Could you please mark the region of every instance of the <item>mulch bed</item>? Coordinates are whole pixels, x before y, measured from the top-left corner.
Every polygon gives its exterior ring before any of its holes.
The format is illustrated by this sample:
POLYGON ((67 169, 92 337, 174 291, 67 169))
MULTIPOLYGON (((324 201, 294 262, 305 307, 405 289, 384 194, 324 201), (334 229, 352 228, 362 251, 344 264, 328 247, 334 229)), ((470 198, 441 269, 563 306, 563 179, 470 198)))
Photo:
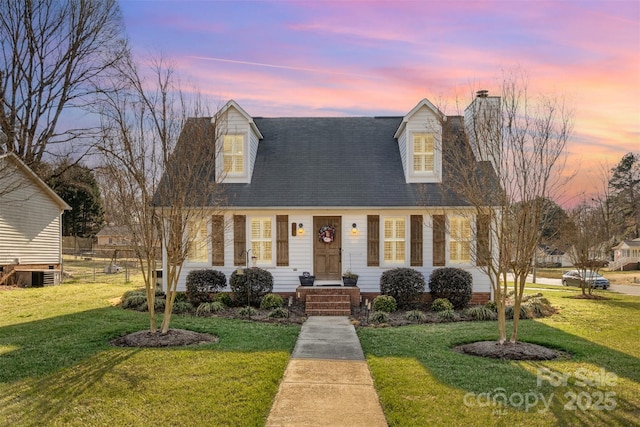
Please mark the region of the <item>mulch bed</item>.
POLYGON ((204 333, 200 333, 192 331, 179 329, 171 329, 165 334, 158 332, 152 334, 149 330, 139 331, 111 340, 110 343, 115 346, 126 347, 141 347, 148 348, 196 345, 218 342, 218 337, 211 334, 204 333))
POLYGON ((465 354, 506 360, 552 360, 558 358, 568 358, 569 354, 532 343, 520 342, 512 343, 508 342, 501 344, 496 341, 481 341, 457 346, 453 348, 454 351, 465 354))

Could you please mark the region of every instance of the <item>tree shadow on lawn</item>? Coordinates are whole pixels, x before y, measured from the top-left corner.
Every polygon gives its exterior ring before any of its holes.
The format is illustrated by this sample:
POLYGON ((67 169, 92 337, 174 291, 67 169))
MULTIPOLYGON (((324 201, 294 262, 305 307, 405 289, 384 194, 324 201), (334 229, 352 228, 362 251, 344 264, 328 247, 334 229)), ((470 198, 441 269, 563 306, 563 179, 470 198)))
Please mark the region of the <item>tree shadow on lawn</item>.
MULTIPOLYGON (((206 375, 216 381, 226 379, 236 393, 250 393, 235 378, 226 378, 247 370, 249 387, 261 389, 260 396, 268 396, 256 408, 239 406, 245 404, 233 400, 234 396, 219 398, 225 405, 211 413, 212 402, 202 402, 209 406, 201 412, 211 417, 224 417, 229 406, 232 413, 230 417, 241 415, 247 417, 261 419, 277 389, 279 370, 284 371, 299 331, 299 326, 264 324, 217 318, 197 318, 174 315, 172 322, 173 327, 214 334, 220 338, 220 343, 195 346, 156 349, 120 348, 109 345, 111 339, 136 331, 148 328, 148 315, 112 307, 108 307, 56 317, 0 327, 0 347, 7 347, 6 351, 0 354, 0 420, 0 425, 45 425, 49 422, 64 423, 65 417, 91 417, 90 411, 104 411, 103 405, 117 405, 119 391, 142 393, 147 405, 153 403, 162 406, 157 395, 166 395, 166 382, 176 377, 184 378, 184 382, 171 385, 170 390, 183 390, 174 398, 179 402, 183 394, 198 393, 200 369, 206 364, 206 375), (166 378, 158 385, 158 376, 166 378)), ((98 416, 117 417, 117 411, 133 411, 128 405, 115 410, 116 415, 102 412, 98 416)), ((189 411, 183 404, 173 407, 174 411, 189 411)), ((189 414, 179 413, 179 419, 189 419, 189 414)))
MULTIPOLYGON (((113 348, 108 341, 133 332, 148 329, 148 314, 131 311, 113 307, 107 307, 72 314, 0 327, 0 347, 5 346, 9 349, 0 353, 0 384, 13 382, 28 378, 38 378, 59 370, 70 367, 103 351, 113 348)), ((203 349, 214 349, 225 351, 257 352, 262 351, 281 351, 292 352, 300 327, 295 325, 262 324, 222 318, 197 318, 173 314, 171 326, 216 335, 221 339, 219 343, 199 346, 203 349)), ((158 316, 159 323, 163 316, 158 316)))
MULTIPOLYGON (((453 323, 446 325, 427 325, 411 327, 368 330, 362 329, 358 331, 367 358, 383 367, 385 362, 374 358, 416 359, 425 371, 425 377, 432 377, 450 393, 455 389, 456 397, 452 403, 452 397, 431 396, 435 399, 447 399, 443 404, 465 406, 463 411, 471 425, 480 425, 488 420, 499 421, 502 409, 505 413, 523 412, 517 416, 543 414, 537 422, 547 424, 552 413, 554 425, 634 425, 640 414, 640 358, 603 346, 536 321, 523 321, 521 325, 520 340, 546 346, 571 353, 571 359, 538 362, 522 361, 517 362, 472 356, 456 353, 451 349, 456 345, 478 341, 496 339, 496 322, 453 323), (535 398, 537 403, 526 411, 526 400, 519 406, 520 399, 535 398), (505 407, 500 407, 501 395, 512 402, 505 407), (546 411, 541 397, 550 402, 546 411), (476 418, 483 411, 486 418, 482 421, 476 418), (612 374, 618 380, 611 386, 612 374), (471 398, 465 401, 463 395, 471 398)), ((394 385, 400 391, 405 384, 401 382, 394 385)), ((384 374, 393 377, 393 371, 384 374)))

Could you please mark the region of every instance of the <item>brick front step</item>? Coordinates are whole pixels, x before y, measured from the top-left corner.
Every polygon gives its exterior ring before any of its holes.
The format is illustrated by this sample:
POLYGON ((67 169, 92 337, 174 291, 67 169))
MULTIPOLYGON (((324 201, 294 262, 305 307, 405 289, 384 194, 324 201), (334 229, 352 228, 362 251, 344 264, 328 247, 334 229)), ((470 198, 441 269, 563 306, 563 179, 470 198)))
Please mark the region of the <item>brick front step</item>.
POLYGON ((331 309, 350 310, 351 306, 349 301, 324 302, 307 301, 305 307, 307 311, 311 309, 331 309))
POLYGON ((344 295, 322 294, 311 294, 306 296, 306 303, 313 302, 345 302, 350 303, 350 295, 344 295))
POLYGON ((307 315, 312 316, 316 315, 319 316, 348 316, 352 314, 350 309, 345 310, 329 309, 308 309, 304 311, 307 315))
POLYGON ((305 304, 305 314, 310 315, 343 316, 347 316, 351 314, 351 299, 349 295, 341 294, 333 294, 323 293, 321 294, 310 294, 306 295, 305 304))

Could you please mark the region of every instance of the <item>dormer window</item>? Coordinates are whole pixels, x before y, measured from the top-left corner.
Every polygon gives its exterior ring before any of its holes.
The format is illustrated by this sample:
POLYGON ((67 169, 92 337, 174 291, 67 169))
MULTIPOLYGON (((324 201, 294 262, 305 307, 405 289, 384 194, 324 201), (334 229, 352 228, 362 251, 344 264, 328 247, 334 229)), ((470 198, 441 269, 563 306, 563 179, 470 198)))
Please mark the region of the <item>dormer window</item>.
POLYGON ((223 157, 224 173, 229 176, 234 176, 243 175, 245 171, 244 164, 244 136, 241 134, 230 134, 224 136, 223 151, 223 157))
POLYGON ((434 135, 430 133, 413 133, 413 172, 417 174, 430 173, 431 175, 434 171, 435 158, 434 143, 434 135))
POLYGON ((441 183, 442 173, 442 123, 446 118, 436 107, 424 98, 404 117, 394 136, 398 142, 403 169, 407 183, 441 183))

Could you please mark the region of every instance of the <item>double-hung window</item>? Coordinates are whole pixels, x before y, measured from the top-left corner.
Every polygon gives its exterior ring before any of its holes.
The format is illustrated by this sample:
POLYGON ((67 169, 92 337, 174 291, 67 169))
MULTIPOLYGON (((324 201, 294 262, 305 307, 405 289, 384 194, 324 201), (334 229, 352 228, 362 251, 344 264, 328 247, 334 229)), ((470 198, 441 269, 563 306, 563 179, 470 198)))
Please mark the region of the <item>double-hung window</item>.
POLYGON ((384 260, 385 264, 393 264, 404 265, 406 257, 406 219, 402 217, 390 217, 384 219, 384 235, 383 246, 384 260))
POLYGON ((244 166, 244 159, 245 155, 244 144, 244 138, 242 134, 229 134, 224 136, 223 151, 223 165, 225 174, 232 175, 241 175, 245 173, 244 166))
POLYGON ((433 173, 435 161, 434 135, 430 133, 413 133, 413 172, 418 174, 427 173, 433 173))
POLYGON ((272 234, 272 218, 253 218, 251 221, 251 256, 256 258, 257 263, 263 265, 273 263, 272 245, 273 241, 272 234))
POLYGON ((450 252, 449 257, 451 263, 456 264, 470 263, 471 259, 471 232, 470 219, 463 217, 451 217, 449 221, 450 223, 450 231, 449 236, 450 240, 449 245, 450 252))
POLYGON ((208 262, 208 255, 207 222, 203 219, 193 219, 188 222, 187 231, 187 258, 190 263, 203 263, 208 262))

